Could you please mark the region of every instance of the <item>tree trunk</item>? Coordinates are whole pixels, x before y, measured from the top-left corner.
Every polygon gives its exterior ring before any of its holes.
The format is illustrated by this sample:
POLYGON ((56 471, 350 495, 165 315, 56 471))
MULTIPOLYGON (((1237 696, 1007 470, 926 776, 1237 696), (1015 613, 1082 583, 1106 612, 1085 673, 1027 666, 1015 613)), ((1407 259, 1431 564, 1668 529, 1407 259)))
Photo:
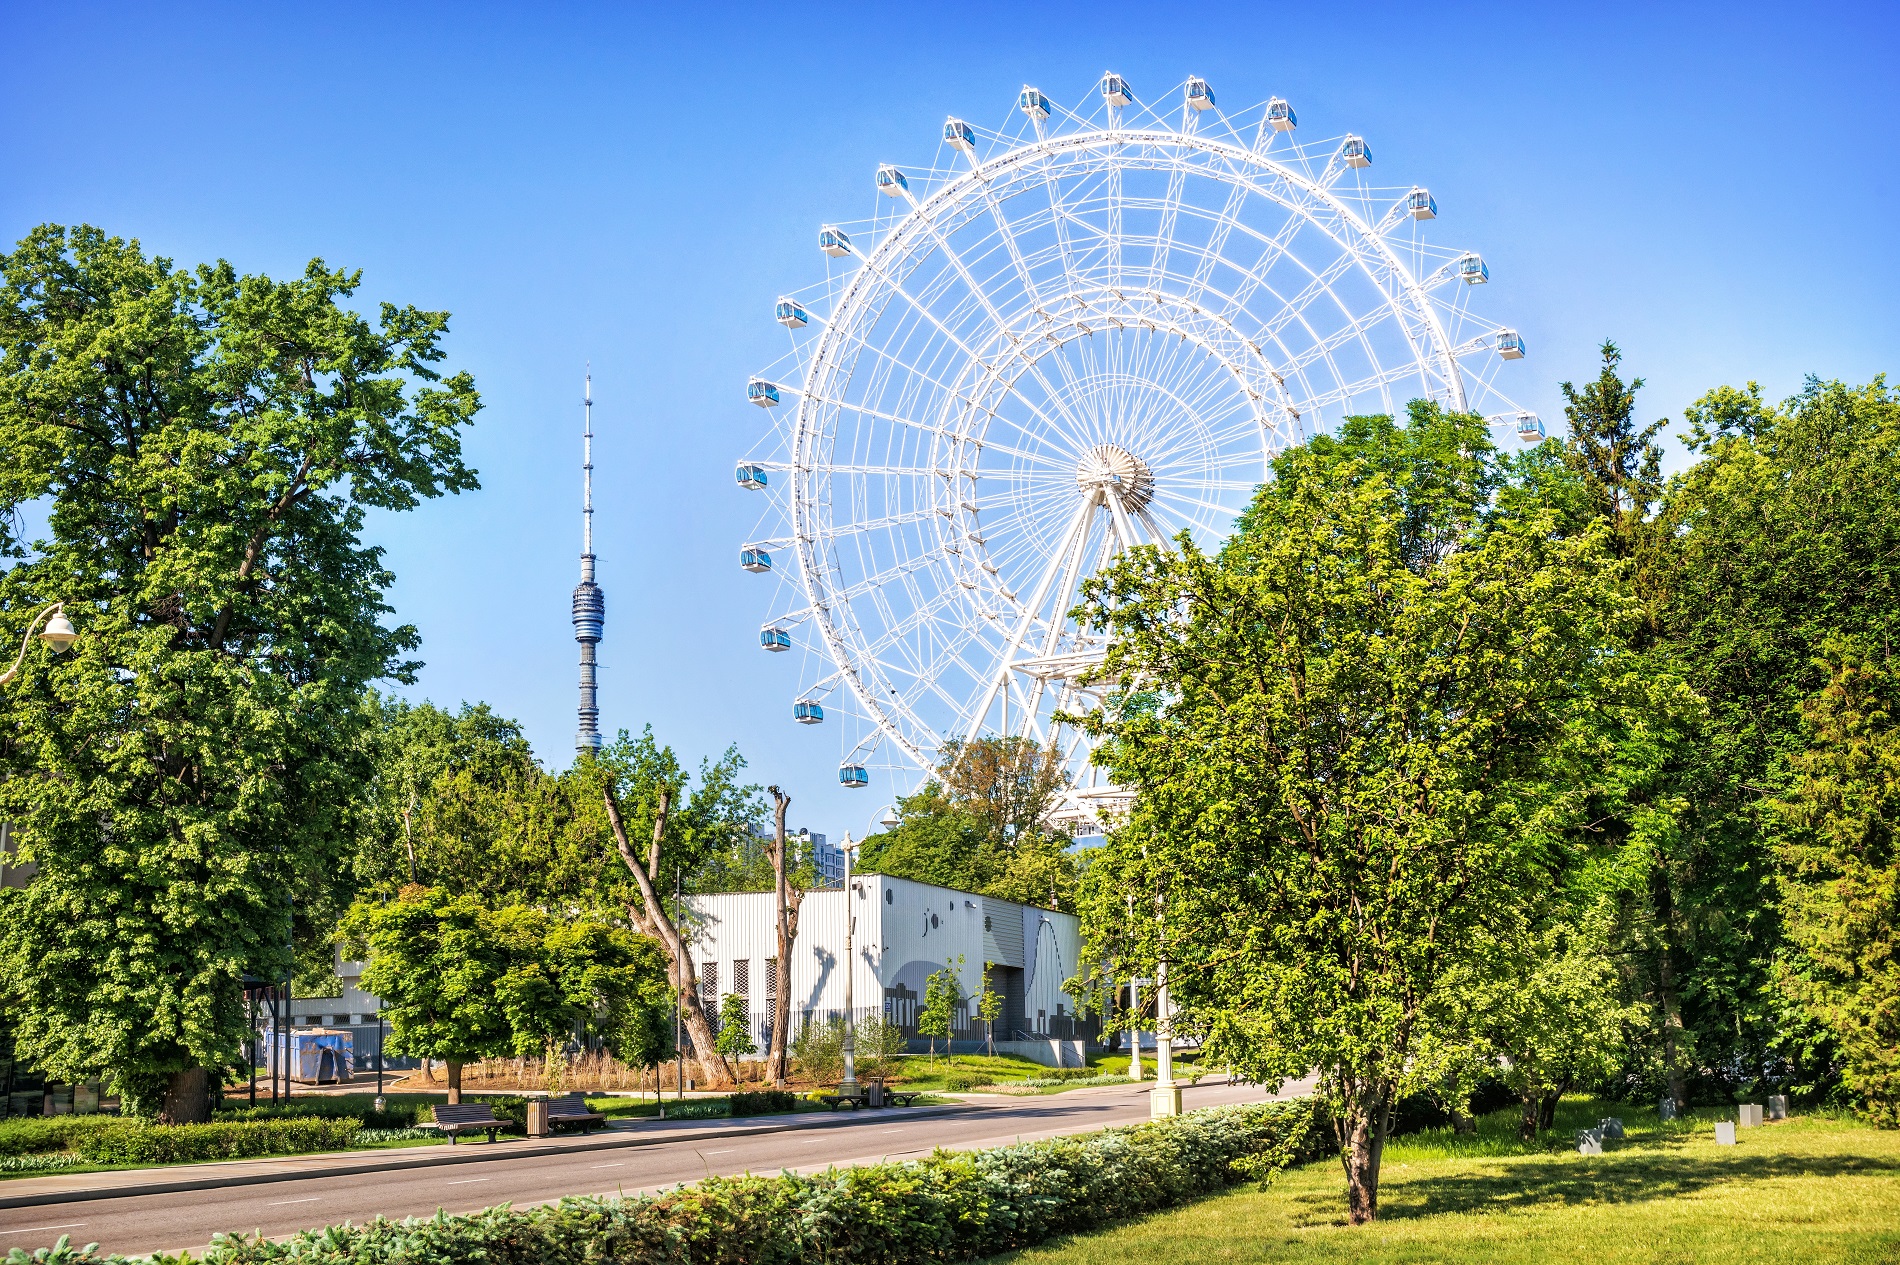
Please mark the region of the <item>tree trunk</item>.
MULTIPOLYGON (((786 848, 786 816, 790 800, 777 786, 768 787, 775 799, 775 829, 771 852, 775 881, 775 926, 777 950, 777 969, 781 976, 774 986, 774 1011, 766 1071, 775 1088, 784 1089, 787 1083, 790 1016, 790 965, 804 892, 791 887, 788 877, 788 860, 786 848)), ((846 893, 846 918, 850 917, 850 896, 846 893)), ((846 1023, 855 1027, 855 1016, 847 1015, 846 1023)), ((847 962, 843 969, 850 970, 852 965, 847 962)))
POLYGON ((1453 1106, 1450 1112, 1455 1135, 1476 1135, 1476 1122, 1467 1105, 1453 1106))
POLYGON ((194 1067, 175 1072, 171 1075, 162 1100, 159 1116, 160 1122, 166 1124, 204 1123, 210 1121, 209 1079, 205 1068, 194 1067))
POLYGON ((611 782, 602 786, 605 806, 620 856, 640 889, 640 905, 628 907, 629 917, 637 930, 659 941, 669 962, 677 1002, 695 1057, 709 1085, 722 1085, 723 1069, 716 1054, 715 1034, 701 1003, 696 972, 681 931, 667 915, 656 888, 660 867, 661 842, 671 805, 671 788, 662 788, 655 816, 652 838, 644 864, 632 851, 611 782))
POLYGON ((1662 1013, 1665 1076, 1667 1092, 1679 1111, 1686 1106, 1687 1088, 1681 1060, 1680 1039, 1683 1027, 1671 945, 1674 927, 1674 908, 1666 874, 1658 871, 1655 894, 1660 932, 1657 963, 1657 981, 1662 1013))
POLYGON ((1540 1120, 1540 1097, 1534 1090, 1526 1090, 1521 1095, 1522 1112, 1519 1133, 1520 1140, 1528 1142, 1534 1140, 1538 1131, 1540 1120))
POLYGON ((1376 1219, 1379 1173, 1390 1112, 1389 1094, 1382 1090, 1362 1087, 1347 1103, 1346 1142, 1342 1157, 1346 1173, 1349 1223, 1355 1225, 1368 1224, 1376 1219))
POLYGON ((447 1074, 447 1100, 450 1105, 460 1104, 462 1092, 462 1073, 463 1065, 462 1060, 451 1058, 446 1060, 447 1074))

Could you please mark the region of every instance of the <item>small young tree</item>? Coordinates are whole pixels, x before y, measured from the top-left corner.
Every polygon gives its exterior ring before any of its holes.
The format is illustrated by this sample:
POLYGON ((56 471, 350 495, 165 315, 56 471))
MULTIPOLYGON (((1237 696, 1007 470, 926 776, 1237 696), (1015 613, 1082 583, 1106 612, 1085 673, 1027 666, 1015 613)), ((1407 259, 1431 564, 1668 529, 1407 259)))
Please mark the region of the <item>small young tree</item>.
POLYGON ((989 970, 991 963, 986 962, 983 989, 977 1001, 977 1014, 985 1022, 986 1039, 989 1052, 993 1057, 995 1053, 994 1036, 994 1023, 1002 1016, 1004 1005, 1004 998, 990 987, 989 970))
POLYGON ((918 1016, 918 1030, 931 1038, 931 1058, 935 1059, 935 1040, 939 1037, 946 1039, 946 1046, 951 1035, 955 1011, 960 996, 954 969, 949 963, 944 968, 932 973, 927 979, 923 1005, 918 1016))
POLYGON ((675 1016, 671 1008, 670 996, 662 999, 665 1004, 632 1008, 622 1015, 618 1024, 609 1036, 609 1050, 622 1062, 653 1075, 656 1100, 659 1096, 658 1067, 676 1057, 675 1016))
POLYGON ((869 1015, 859 1021, 854 1032, 856 1056, 869 1075, 888 1076, 898 1056, 904 1053, 907 1041, 901 1029, 882 1016, 869 1015))
POLYGON ((728 994, 723 998, 719 1011, 720 1028, 715 1042, 715 1049, 726 1062, 732 1078, 736 1081, 738 1076, 732 1061, 739 1056, 756 1052, 756 1045, 752 1039, 749 1009, 746 998, 736 994, 728 994))

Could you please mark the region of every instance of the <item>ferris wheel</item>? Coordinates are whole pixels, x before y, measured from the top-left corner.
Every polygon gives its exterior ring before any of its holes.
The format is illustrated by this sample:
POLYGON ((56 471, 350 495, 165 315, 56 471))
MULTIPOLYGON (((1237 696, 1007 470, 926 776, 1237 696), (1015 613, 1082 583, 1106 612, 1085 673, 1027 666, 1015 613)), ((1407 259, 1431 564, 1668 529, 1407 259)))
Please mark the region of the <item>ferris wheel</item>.
POLYGON ((800 682, 786 700, 797 721, 841 728, 839 782, 864 787, 878 770, 926 770, 950 740, 1010 734, 1057 746, 1073 774, 1066 811, 1082 820, 1115 794, 1092 765, 1085 736, 1055 720, 1100 705, 1099 691, 1077 680, 1106 647, 1069 617, 1082 582, 1133 544, 1168 546, 1180 533, 1217 548, 1281 451, 1353 414, 1401 412, 1415 398, 1482 415, 1529 441, 1543 438, 1542 423, 1493 388, 1499 366, 1524 355, 1524 340, 1469 310, 1491 275, 1481 255, 1429 241, 1439 206, 1423 186, 1373 187, 1371 146, 1356 134, 1300 144, 1296 111, 1281 98, 1230 113, 1197 77, 1144 104, 1123 78, 1109 73, 1074 111, 1026 85, 998 130, 949 118, 930 165, 882 165, 866 172, 872 216, 817 228, 825 280, 777 299, 775 317, 791 336, 787 355, 749 380, 746 398, 765 412, 766 433, 736 467, 737 484, 766 498, 759 524, 739 552, 745 571, 779 577, 759 645, 804 659, 800 682))

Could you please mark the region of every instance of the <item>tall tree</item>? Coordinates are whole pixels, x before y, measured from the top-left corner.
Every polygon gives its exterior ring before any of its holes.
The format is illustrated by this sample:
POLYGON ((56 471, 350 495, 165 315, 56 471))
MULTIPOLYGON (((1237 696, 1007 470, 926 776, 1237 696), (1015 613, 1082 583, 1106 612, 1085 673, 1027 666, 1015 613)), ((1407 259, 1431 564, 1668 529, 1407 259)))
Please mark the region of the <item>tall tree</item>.
MULTIPOLYGON (((360 277, 313 261, 296 280, 240 275, 226 262, 186 271, 94 228, 37 227, 0 264, 0 523, 39 501, 49 506, 47 539, 30 544, 0 534, 12 565, 0 580, 0 627, 15 631, 48 602, 61 601, 83 633, 66 662, 38 659, 0 698, 0 817, 13 822, 38 875, 24 890, 0 894, 0 966, 7 988, 29 1001, 16 1033, 21 1054, 63 1080, 105 1075, 132 1109, 179 1121, 205 1118, 207 1075, 236 1062, 245 1032, 243 976, 279 977, 291 964, 292 908, 329 912, 366 766, 360 694, 373 679, 413 677, 414 629, 386 624, 389 572, 360 535, 367 510, 407 511, 426 498, 477 487, 459 443, 480 402, 467 374, 438 377, 447 314, 385 304, 374 322, 348 308, 360 277)), ((295 937, 327 940, 304 920, 295 937)))
MULTIPOLYGON (((776 956, 770 969, 781 972, 781 978, 773 982, 771 989, 775 1000, 766 1074, 777 1089, 785 1086, 788 1073, 787 1049, 789 1039, 791 994, 789 965, 793 960, 793 952, 805 890, 795 879, 795 861, 788 854, 785 821, 791 798, 774 785, 767 789, 774 801, 774 829, 769 849, 774 881, 774 924, 776 956)), ((853 963, 846 963, 844 969, 853 970, 853 963)))
POLYGON ((1613 341, 1606 340, 1600 348, 1601 364, 1598 378, 1578 390, 1568 380, 1561 385, 1569 434, 1562 451, 1564 460, 1580 477, 1594 514, 1609 523, 1611 547, 1618 557, 1650 561, 1658 526, 1652 514, 1662 499, 1661 450, 1655 438, 1669 422, 1660 418, 1638 429, 1635 419, 1636 394, 1645 383, 1640 377, 1625 383, 1618 372, 1623 354, 1613 341))
POLYGON ((1631 616, 1599 527, 1581 538, 1559 534, 1555 513, 1531 495, 1491 496, 1500 479, 1482 421, 1418 404, 1402 430, 1386 419, 1355 419, 1333 440, 1284 454, 1237 535, 1213 558, 1184 542, 1174 553, 1137 548, 1085 590, 1089 622, 1114 634, 1103 677, 1158 693, 1158 706, 1101 715, 1102 755, 1120 783, 1138 790, 1130 818, 1091 867, 1085 918, 1093 956, 1147 967, 1167 959, 1181 1028, 1198 1029, 1245 1075, 1271 1081, 1319 1070, 1321 1092, 1336 1121, 1352 1222, 1375 1218, 1380 1163, 1392 1104, 1424 1085, 1440 1043, 1460 1040, 1478 986, 1542 924, 1572 862, 1567 849, 1606 715, 1646 717, 1656 685, 1634 673, 1621 645, 1631 616), (1128 892, 1152 901, 1167 886, 1167 944, 1149 921, 1124 916, 1128 892))

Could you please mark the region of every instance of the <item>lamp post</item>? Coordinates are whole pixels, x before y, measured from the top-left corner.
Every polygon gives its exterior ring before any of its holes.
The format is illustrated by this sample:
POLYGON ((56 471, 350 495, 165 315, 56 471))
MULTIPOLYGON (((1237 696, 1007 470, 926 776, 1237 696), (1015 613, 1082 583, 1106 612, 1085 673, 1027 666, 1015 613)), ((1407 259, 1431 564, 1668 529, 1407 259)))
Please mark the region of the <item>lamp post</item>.
POLYGON ((839 1088, 839 1096, 857 1096, 859 1086, 855 1076, 855 1017, 853 984, 855 973, 854 938, 855 914, 852 903, 852 856, 857 846, 847 831, 840 846, 843 859, 845 918, 845 1000, 846 1020, 843 1037, 843 1078, 839 1088))
POLYGON ((0 674, 0 686, 11 682, 21 669, 35 629, 43 620, 47 621, 39 636, 57 653, 63 653, 77 637, 77 632, 64 613, 62 603, 54 603, 37 614, 28 624, 16 662, 4 674, 0 674))
POLYGON ((1178 1116, 1182 1110, 1182 1091, 1172 1076, 1172 1024, 1168 983, 1169 965, 1165 943, 1165 897, 1157 891, 1156 900, 1157 944, 1157 969, 1155 993, 1157 1012, 1157 1083, 1151 1091, 1151 1117, 1178 1116))

